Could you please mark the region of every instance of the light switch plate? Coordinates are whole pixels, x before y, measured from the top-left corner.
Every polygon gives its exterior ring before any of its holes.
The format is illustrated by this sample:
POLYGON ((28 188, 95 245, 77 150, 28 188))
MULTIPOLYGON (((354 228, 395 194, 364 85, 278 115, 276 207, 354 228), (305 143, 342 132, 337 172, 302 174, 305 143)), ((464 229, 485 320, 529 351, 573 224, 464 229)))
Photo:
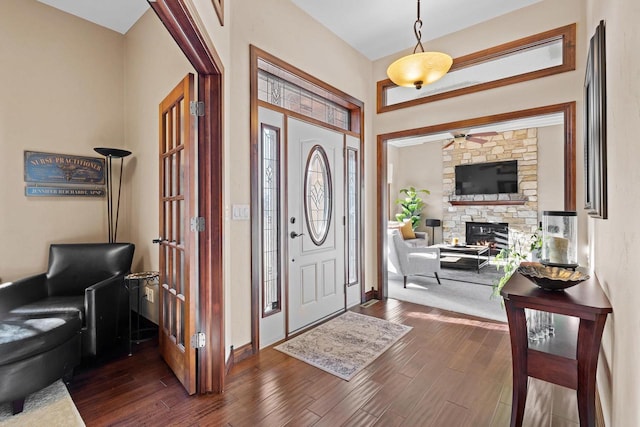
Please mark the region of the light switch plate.
POLYGON ((249 205, 245 204, 239 204, 235 205, 232 205, 232 220, 249 220, 250 218, 250 209, 249 205))

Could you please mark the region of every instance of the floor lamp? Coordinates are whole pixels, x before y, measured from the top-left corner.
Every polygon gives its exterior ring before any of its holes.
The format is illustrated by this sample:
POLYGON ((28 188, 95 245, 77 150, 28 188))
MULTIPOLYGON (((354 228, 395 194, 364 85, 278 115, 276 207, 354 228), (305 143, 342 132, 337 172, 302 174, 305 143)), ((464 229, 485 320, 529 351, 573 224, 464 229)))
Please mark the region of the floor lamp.
POLYGON ((131 151, 113 148, 105 148, 99 147, 93 149, 98 153, 105 156, 106 174, 107 217, 108 219, 108 242, 112 243, 116 242, 117 236, 118 220, 119 216, 120 198, 122 183, 123 163, 123 159, 131 154, 131 151), (115 218, 114 215, 113 186, 113 176, 112 159, 120 159, 120 172, 118 178, 118 186, 117 201, 115 205, 115 218))
POLYGON ((426 223, 424 224, 428 227, 431 227, 432 233, 432 244, 435 244, 435 240, 434 227, 440 227, 441 225, 441 220, 437 219, 426 219, 426 223))

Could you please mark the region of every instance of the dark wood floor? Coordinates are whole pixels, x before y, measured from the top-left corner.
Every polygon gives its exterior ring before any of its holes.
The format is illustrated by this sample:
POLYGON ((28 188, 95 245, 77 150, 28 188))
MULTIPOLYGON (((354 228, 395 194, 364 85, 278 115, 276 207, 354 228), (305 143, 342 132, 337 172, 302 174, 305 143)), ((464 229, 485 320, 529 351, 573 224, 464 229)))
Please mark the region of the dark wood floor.
MULTIPOLYGON (((413 330, 349 382, 340 379, 270 348, 236 365, 227 378, 225 394, 189 397, 158 355, 156 343, 141 344, 130 358, 125 354, 99 366, 81 369, 74 378, 70 392, 87 426, 119 425, 288 426, 509 426, 511 388, 511 359, 507 325, 395 300, 387 300, 355 311, 412 326, 413 330)), ((573 391, 539 381, 531 381, 524 426, 578 426, 576 400, 573 391)))

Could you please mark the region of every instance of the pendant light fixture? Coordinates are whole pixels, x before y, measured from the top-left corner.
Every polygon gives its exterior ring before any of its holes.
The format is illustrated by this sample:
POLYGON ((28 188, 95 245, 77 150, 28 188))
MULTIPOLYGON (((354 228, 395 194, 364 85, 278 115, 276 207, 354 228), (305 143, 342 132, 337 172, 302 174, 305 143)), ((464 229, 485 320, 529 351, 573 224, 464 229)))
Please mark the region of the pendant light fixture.
POLYGON ((414 24, 414 32, 417 42, 412 54, 401 58, 392 63, 387 70, 387 74, 390 80, 398 86, 409 87, 413 86, 417 89, 421 89, 423 85, 427 85, 436 81, 445 75, 449 70, 453 62, 452 58, 447 54, 439 52, 425 52, 421 40, 421 35, 422 21, 420 17, 420 0, 417 0, 417 19, 414 24))

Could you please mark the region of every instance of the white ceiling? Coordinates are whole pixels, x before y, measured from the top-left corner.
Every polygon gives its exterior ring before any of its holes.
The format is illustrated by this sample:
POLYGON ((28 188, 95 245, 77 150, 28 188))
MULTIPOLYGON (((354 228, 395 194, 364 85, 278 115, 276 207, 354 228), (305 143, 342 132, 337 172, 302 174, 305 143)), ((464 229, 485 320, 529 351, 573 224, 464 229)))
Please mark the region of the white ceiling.
POLYGON ((124 34, 133 26, 149 7, 146 0, 37 0, 40 2, 99 25, 124 34))
MULTIPOLYGON (((416 41, 413 31, 413 25, 416 19, 416 0, 289 0, 295 4, 368 58, 374 60, 415 46, 416 41)), ((421 0, 422 36, 423 43, 541 1, 535 0, 421 0)), ((37 0, 46 4, 110 29, 125 34, 148 8, 147 0, 37 0)), ((428 51, 428 43, 424 46, 428 51)))
MULTIPOLYGON (((414 46, 416 41, 413 29, 417 11, 417 0, 290 0, 372 61, 414 46)), ((538 2, 542 0, 421 0, 422 38, 425 50, 429 50, 427 41, 455 32, 538 2)))

